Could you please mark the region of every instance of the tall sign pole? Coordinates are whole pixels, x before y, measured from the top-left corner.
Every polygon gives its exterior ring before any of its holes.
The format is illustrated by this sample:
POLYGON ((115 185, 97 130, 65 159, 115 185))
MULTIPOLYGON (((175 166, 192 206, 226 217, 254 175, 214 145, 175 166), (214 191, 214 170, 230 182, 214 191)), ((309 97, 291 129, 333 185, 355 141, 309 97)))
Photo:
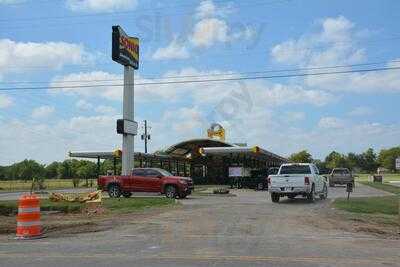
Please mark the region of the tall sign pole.
POLYGON ((138 69, 139 57, 139 42, 138 38, 128 36, 122 29, 120 26, 112 26, 112 59, 120 64, 124 65, 124 77, 123 100, 123 119, 117 120, 117 133, 122 135, 122 175, 129 175, 134 167, 134 137, 137 133, 138 124, 134 120, 134 69, 138 69))
MULTIPOLYGON (((130 66, 124 66, 124 77, 123 100, 123 121, 134 121, 134 69, 130 66)), ((134 166, 134 135, 125 132, 123 133, 122 150, 123 150, 122 157, 122 175, 128 175, 132 170, 134 166)))

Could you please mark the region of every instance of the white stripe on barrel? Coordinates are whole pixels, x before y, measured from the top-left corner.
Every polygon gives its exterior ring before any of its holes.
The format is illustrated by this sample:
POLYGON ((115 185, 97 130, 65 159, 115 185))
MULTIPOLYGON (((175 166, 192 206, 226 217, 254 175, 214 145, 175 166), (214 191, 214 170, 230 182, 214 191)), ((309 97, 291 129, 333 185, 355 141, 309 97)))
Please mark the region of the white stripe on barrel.
POLYGON ((30 208, 18 208, 18 213, 31 213, 40 212, 40 207, 34 207, 30 208))
POLYGON ((17 222, 17 227, 21 226, 22 227, 36 226, 40 226, 41 225, 41 221, 39 219, 38 221, 22 222, 17 222))

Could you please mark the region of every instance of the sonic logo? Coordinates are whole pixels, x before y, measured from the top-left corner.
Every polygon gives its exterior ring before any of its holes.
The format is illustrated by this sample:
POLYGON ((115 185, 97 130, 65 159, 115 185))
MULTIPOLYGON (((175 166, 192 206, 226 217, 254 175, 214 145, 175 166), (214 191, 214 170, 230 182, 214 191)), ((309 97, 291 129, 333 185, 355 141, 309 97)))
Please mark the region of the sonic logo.
POLYGON ((112 59, 117 62, 125 66, 130 66, 134 68, 134 69, 138 69, 139 61, 139 39, 137 38, 128 36, 122 29, 120 26, 113 26, 112 29, 113 30, 112 35, 112 59))
POLYGON ((139 56, 139 44, 137 39, 135 38, 131 38, 124 36, 120 36, 120 47, 121 45, 123 49, 127 50, 130 55, 137 60, 138 60, 139 56))

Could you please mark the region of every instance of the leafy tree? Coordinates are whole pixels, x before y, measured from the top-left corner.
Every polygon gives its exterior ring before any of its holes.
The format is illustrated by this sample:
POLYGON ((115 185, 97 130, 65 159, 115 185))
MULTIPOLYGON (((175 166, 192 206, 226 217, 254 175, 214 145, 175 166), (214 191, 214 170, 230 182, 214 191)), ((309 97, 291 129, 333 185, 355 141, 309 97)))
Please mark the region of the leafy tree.
POLYGON ((395 147, 388 149, 382 149, 379 154, 378 158, 378 162, 380 165, 381 166, 391 171, 395 171, 395 162, 396 158, 400 157, 400 145, 399 147, 395 147))
POLYGON ((24 161, 10 165, 8 169, 8 175, 11 179, 26 180, 32 180, 33 177, 40 176, 44 176, 45 172, 45 170, 44 165, 42 165, 33 160, 29 160, 25 159, 24 161))
POLYGON ((377 157, 373 149, 371 148, 368 149, 368 150, 361 154, 360 165, 361 169, 366 171, 369 172, 375 172, 379 165, 379 164, 377 161, 377 157))
POLYGON ((60 179, 65 179, 72 178, 72 167, 71 160, 66 160, 64 161, 58 165, 57 170, 57 177, 60 179))
POLYGON ((0 180, 6 180, 7 178, 7 167, 3 166, 0 166, 0 180))
POLYGON ((58 168, 60 163, 55 161, 45 167, 46 174, 46 178, 50 179, 57 178, 58 172, 58 168))
POLYGON ((289 161, 297 163, 309 163, 313 162, 313 160, 312 155, 305 150, 293 154, 289 157, 289 161))
POLYGON ((361 169, 360 162, 361 164, 361 156, 357 154, 353 153, 348 153, 346 157, 346 167, 347 167, 352 170, 359 169, 361 169))
POLYGON ((342 167, 347 167, 347 164, 345 156, 335 151, 332 151, 325 159, 325 161, 326 167, 330 169, 342 167))
POLYGON ((318 160, 314 160, 313 162, 317 167, 319 170, 321 174, 325 174, 329 173, 329 169, 326 166, 325 162, 317 159, 318 160))

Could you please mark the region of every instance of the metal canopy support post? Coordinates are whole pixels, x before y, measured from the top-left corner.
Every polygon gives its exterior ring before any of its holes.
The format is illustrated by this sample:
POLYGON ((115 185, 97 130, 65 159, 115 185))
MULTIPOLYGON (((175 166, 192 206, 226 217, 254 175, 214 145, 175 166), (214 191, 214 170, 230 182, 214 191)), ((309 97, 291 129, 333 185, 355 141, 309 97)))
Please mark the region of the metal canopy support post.
MULTIPOLYGON (((130 66, 124 66, 124 78, 123 101, 123 120, 134 121, 134 69, 130 66)), ((129 175, 133 168, 134 160, 134 135, 130 134, 123 134, 122 151, 123 151, 122 156, 122 175, 129 175)))
POLYGON ((117 167, 116 169, 117 161, 116 163, 117 159, 116 157, 113 157, 113 171, 114 175, 117 175, 117 167))

